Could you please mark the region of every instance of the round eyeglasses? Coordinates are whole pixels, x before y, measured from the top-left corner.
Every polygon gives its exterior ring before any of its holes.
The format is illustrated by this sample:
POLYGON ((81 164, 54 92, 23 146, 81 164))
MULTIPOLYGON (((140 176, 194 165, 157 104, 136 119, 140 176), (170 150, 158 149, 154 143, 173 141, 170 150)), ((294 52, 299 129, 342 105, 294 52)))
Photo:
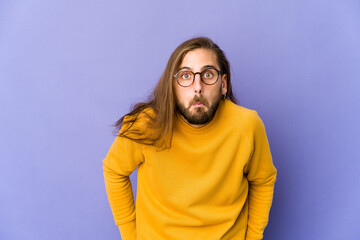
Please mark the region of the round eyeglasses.
POLYGON ((219 76, 222 72, 214 68, 207 68, 203 70, 203 71, 195 73, 189 70, 181 70, 174 75, 174 77, 179 85, 183 87, 188 87, 192 85, 195 79, 195 77, 198 73, 200 76, 200 78, 203 83, 207 85, 211 85, 215 84, 218 80, 219 76))

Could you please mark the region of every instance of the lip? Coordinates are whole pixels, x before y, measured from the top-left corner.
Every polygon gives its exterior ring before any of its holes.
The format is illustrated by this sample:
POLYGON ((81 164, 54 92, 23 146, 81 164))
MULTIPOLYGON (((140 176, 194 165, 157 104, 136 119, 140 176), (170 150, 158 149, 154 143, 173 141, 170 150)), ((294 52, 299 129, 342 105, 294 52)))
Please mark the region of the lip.
POLYGON ((206 105, 201 102, 196 102, 191 105, 197 107, 205 106, 206 105))

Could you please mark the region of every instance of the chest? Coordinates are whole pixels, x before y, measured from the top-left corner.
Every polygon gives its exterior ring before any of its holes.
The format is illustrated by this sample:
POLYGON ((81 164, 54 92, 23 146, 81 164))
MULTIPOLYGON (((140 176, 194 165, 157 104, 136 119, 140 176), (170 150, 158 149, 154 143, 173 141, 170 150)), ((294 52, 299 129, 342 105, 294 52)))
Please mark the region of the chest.
POLYGON ((164 198, 183 199, 189 199, 189 194, 200 199, 214 194, 214 192, 221 192, 224 198, 231 196, 238 192, 243 183, 244 179, 243 169, 251 156, 252 148, 248 138, 242 131, 225 134, 221 134, 217 136, 191 136, 184 134, 173 136, 171 148, 163 151, 157 151, 150 148, 145 148, 143 152, 145 160, 140 173, 142 178, 159 194, 164 198))

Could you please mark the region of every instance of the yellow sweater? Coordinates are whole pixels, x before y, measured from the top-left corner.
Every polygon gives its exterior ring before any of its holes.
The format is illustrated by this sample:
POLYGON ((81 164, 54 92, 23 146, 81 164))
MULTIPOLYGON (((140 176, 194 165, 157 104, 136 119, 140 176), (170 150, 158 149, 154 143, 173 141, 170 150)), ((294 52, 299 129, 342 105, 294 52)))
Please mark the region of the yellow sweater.
POLYGON ((274 184, 276 180, 276 169, 273 164, 269 146, 263 123, 256 111, 236 105, 228 100, 222 100, 212 121, 204 127, 194 128, 184 122, 180 117, 176 117, 173 133, 171 148, 163 151, 156 151, 153 147, 135 142, 126 138, 120 137, 116 138, 103 162, 103 166, 106 190, 115 221, 119 228, 123 240, 143 239, 148 240, 223 240, 230 239, 249 240, 262 239, 264 229, 268 222, 268 218, 273 196, 274 184), (136 204, 135 208, 132 190, 129 175, 138 167, 138 172, 136 204))

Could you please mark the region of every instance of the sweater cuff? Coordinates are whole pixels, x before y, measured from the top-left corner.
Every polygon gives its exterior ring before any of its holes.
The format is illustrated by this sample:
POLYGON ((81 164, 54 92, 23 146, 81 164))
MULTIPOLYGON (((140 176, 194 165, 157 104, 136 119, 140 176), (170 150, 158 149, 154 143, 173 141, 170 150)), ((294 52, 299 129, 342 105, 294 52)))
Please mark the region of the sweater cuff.
POLYGON ((246 236, 246 238, 244 239, 249 240, 260 240, 262 239, 250 237, 246 236))
POLYGON ((135 240, 137 239, 136 228, 136 219, 133 219, 135 220, 123 224, 119 224, 118 226, 121 236, 122 240, 135 240))

